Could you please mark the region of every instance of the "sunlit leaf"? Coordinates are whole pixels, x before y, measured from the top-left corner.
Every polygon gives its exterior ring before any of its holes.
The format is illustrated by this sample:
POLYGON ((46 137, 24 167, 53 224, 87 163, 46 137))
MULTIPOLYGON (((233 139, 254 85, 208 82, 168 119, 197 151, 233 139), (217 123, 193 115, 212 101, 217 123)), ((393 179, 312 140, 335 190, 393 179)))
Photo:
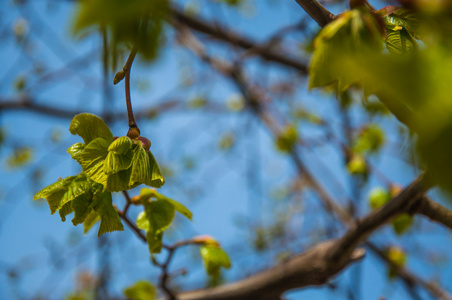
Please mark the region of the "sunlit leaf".
POLYGON ((80 163, 84 171, 88 176, 92 180, 105 186, 107 181, 107 175, 104 171, 104 166, 105 160, 108 154, 108 148, 110 143, 106 140, 102 138, 96 138, 89 143, 83 150, 79 157, 80 163))
POLYGON ((99 236, 107 232, 118 231, 123 231, 123 226, 121 222, 118 214, 112 204, 112 198, 110 192, 103 192, 95 195, 94 200, 92 207, 95 212, 99 215, 101 221, 98 233, 98 237, 99 236))
POLYGON ((82 152, 85 147, 85 144, 81 143, 76 143, 67 149, 67 151, 71 156, 71 157, 79 163, 80 163, 80 156, 82 152))
MULTIPOLYGON (((92 114, 87 113, 83 113, 75 116, 72 120, 70 125, 69 130, 73 135, 78 135, 83 138, 86 146, 92 141, 97 138, 101 138, 105 140, 109 145, 113 140, 113 135, 108 127, 102 119, 92 114)), ((91 2, 89 1, 82 1, 85 2, 91 2)))
POLYGON ((108 151, 113 153, 116 154, 124 154, 128 151, 129 151, 132 146, 132 143, 130 138, 126 136, 122 136, 114 140, 110 145, 108 149, 108 151))
POLYGON ((157 199, 157 200, 166 201, 170 203, 174 208, 175 210, 189 219, 192 220, 192 212, 186 207, 182 204, 157 192, 155 190, 147 188, 142 188, 140 192, 140 201, 146 201, 152 198, 153 197, 157 199))

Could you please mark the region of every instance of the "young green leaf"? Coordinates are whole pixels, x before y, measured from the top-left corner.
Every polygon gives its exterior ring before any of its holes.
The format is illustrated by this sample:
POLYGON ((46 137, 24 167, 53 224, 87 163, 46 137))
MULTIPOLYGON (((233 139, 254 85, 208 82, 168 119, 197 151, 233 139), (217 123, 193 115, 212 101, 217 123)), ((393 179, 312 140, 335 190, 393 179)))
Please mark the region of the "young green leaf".
POLYGON ((123 226, 121 222, 118 214, 115 208, 113 207, 111 193, 109 192, 100 192, 94 195, 94 201, 92 207, 95 212, 99 215, 101 221, 98 233, 98 237, 99 236, 107 232, 118 231, 123 231, 123 226))
POLYGON ((202 246, 200 249, 200 253, 206 270, 209 275, 214 276, 218 276, 220 272, 221 267, 228 269, 231 267, 231 263, 227 254, 224 250, 219 247, 210 245, 208 246, 202 246))
POLYGON ((126 136, 122 136, 113 141, 110 145, 108 149, 109 152, 113 152, 115 154, 125 154, 132 146, 132 142, 130 138, 126 136))
POLYGON ((92 141, 97 138, 101 138, 105 140, 110 144, 113 140, 113 135, 108 127, 102 119, 92 114, 87 113, 83 113, 75 116, 72 120, 70 125, 69 130, 73 135, 78 135, 83 138, 86 145, 87 145, 92 141))
POLYGON ((76 160, 80 165, 80 156, 85 147, 85 144, 81 143, 76 143, 67 149, 67 151, 71 156, 74 160, 76 160))
POLYGON ((52 214, 53 214, 62 207, 66 203, 73 199, 65 198, 68 188, 69 184, 77 177, 75 176, 71 176, 64 179, 59 180, 43 189, 34 196, 33 200, 44 198, 46 199, 49 205, 52 214))
POLYGON ((147 188, 142 188, 140 192, 139 201, 145 202, 152 198, 156 198, 158 200, 166 201, 170 203, 174 208, 175 210, 186 217, 191 221, 193 216, 191 211, 186 207, 182 204, 157 192, 155 190, 147 188))
POLYGON ((139 146, 134 149, 132 165, 132 173, 130 178, 129 185, 133 185, 136 183, 143 183, 149 186, 156 187, 161 187, 164 183, 164 179, 162 175, 158 165, 154 157, 150 151, 146 151, 143 147, 139 146))
POLYGON ((100 221, 100 216, 93 210, 92 209, 86 217, 83 223, 84 230, 84 234, 86 234, 96 223, 100 221))
POLYGON ((168 227, 171 223, 173 219, 175 214, 175 210, 173 206, 168 201, 164 200, 158 200, 154 201, 144 201, 143 204, 145 208, 144 212, 139 214, 136 221, 137 227, 146 231, 146 236, 149 249, 150 253, 160 253, 162 246, 162 241, 163 233, 168 227))
POLYGON ((79 157, 81 166, 83 170, 88 176, 92 180, 96 182, 105 186, 107 181, 107 175, 104 171, 104 166, 105 160, 108 154, 108 148, 110 143, 106 140, 102 138, 96 138, 87 145, 82 152, 79 157))
POLYGON ((153 285, 146 281, 136 281, 135 284, 131 286, 126 288, 123 292, 124 296, 131 300, 152 300, 156 298, 156 291, 153 285))
POLYGON ((413 222, 413 218, 410 214, 404 213, 396 218, 392 223, 393 228, 396 234, 400 236, 401 235, 406 232, 410 229, 413 222))

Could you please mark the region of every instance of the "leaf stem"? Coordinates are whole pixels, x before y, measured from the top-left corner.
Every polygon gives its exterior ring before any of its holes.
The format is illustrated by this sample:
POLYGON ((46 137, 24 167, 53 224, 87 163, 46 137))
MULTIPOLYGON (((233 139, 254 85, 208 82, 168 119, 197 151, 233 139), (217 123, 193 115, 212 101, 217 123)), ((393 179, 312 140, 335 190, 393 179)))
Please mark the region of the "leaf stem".
POLYGON ((128 119, 129 129, 134 128, 135 128, 139 131, 134 118, 131 102, 130 89, 130 73, 132 65, 137 53, 137 46, 135 45, 131 51, 127 60, 123 68, 123 70, 125 73, 125 91, 126 103, 128 115, 128 119))

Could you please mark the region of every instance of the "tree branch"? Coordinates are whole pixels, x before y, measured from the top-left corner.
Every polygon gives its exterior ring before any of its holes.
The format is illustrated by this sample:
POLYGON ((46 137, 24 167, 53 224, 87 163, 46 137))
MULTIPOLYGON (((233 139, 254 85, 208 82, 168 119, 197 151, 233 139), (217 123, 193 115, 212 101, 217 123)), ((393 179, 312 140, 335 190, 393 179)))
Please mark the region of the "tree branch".
POLYGON ((292 58, 285 53, 281 53, 281 51, 275 51, 268 48, 267 45, 261 46, 251 39, 244 37, 218 24, 212 25, 207 21, 202 19, 201 17, 193 18, 181 12, 178 8, 172 7, 171 12, 176 23, 180 23, 185 25, 196 31, 207 34, 219 40, 247 50, 249 49, 253 49, 253 54, 257 54, 265 60, 275 62, 295 69, 306 75, 307 73, 307 66, 302 62, 294 58, 292 58))
POLYGON ((316 0, 295 0, 321 27, 323 27, 330 22, 335 18, 334 14, 333 14, 329 11, 316 0))
POLYGON ((427 217, 431 220, 435 222, 439 223, 447 227, 452 230, 452 211, 450 210, 426 196, 424 196, 418 202, 412 209, 411 213, 421 214, 427 217))

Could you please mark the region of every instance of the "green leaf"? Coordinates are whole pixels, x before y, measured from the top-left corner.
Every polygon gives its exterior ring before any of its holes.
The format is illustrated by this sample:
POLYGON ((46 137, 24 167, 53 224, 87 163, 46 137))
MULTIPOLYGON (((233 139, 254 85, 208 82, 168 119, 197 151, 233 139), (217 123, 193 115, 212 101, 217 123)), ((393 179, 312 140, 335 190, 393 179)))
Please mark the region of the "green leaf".
POLYGON ((136 220, 136 224, 139 229, 146 230, 146 231, 149 230, 150 226, 149 220, 147 218, 145 211, 143 211, 139 213, 136 220))
POLYGON ((359 133, 358 137, 353 141, 353 151, 359 153, 365 153, 369 152, 370 153, 378 151, 385 143, 385 137, 384 133, 380 127, 376 124, 367 124, 359 133))
POLYGON ((276 141, 276 145, 278 149, 282 152, 287 152, 291 151, 296 144, 297 142, 298 137, 298 133, 296 127, 292 125, 287 125, 278 136, 276 141))
MULTIPOLYGON (((102 119, 92 114, 87 113, 83 113, 75 116, 72 120, 70 125, 69 130, 73 135, 78 135, 83 138, 86 145, 95 139, 100 138, 104 139, 110 144, 113 140, 113 135, 108 127, 102 119)), ((90 1, 83 1, 86 2, 92 2, 90 1)))
POLYGON ((114 207, 113 208, 111 193, 109 192, 102 192, 98 193, 94 196, 94 201, 92 207, 95 212, 99 215, 101 221, 98 233, 98 237, 99 236, 107 232, 118 231, 123 231, 123 226, 121 222, 118 214, 114 207))
POLYGON ((142 188, 140 191, 140 199, 142 202, 147 201, 153 197, 154 197, 158 200, 166 201, 170 203, 174 208, 175 210, 186 217, 191 221, 193 216, 191 211, 186 207, 182 204, 157 192, 155 190, 147 188, 142 188))
MULTIPOLYGON (((84 173, 80 173, 79 175, 70 177, 60 180, 45 188, 36 194, 33 199, 45 198, 47 201, 52 214, 61 209, 60 214, 62 221, 65 221, 65 216, 74 210, 71 201, 82 201, 82 199, 88 199, 86 201, 90 201, 94 190, 96 189, 91 182, 90 183, 84 173)), ((78 214, 76 210, 76 217, 78 214)))
POLYGON ((115 0, 92 0, 78 2, 78 7, 73 27, 74 33, 79 33, 91 29, 107 28, 112 36, 113 44, 111 48, 115 49, 121 44, 129 45, 134 44, 137 46, 138 50, 145 58, 150 59, 155 57, 160 43, 163 27, 163 22, 168 12, 168 1, 164 0, 131 0, 127 1, 115 0))
POLYGON ((149 186, 160 188, 163 185, 165 181, 158 165, 154 157, 150 151, 146 151, 143 147, 139 146, 134 149, 132 167, 132 173, 130 178, 129 185, 133 185, 136 183, 143 183, 149 186))
POLYGON ((353 154, 352 158, 350 160, 347 165, 347 169, 350 174, 359 175, 367 175, 368 171, 367 165, 365 160, 363 156, 359 154, 353 154))
POLYGON ((145 210, 146 216, 149 222, 149 229, 156 233, 160 233, 167 229, 170 224, 174 218, 175 214, 175 210, 173 206, 167 201, 161 200, 155 200, 157 201, 152 201, 145 204, 145 210))
POLYGON ((417 44, 416 40, 412 37, 408 31, 403 29, 397 30, 392 30, 388 29, 387 32, 386 45, 390 53, 399 55, 404 54, 408 54, 417 52, 417 44))
POLYGON ((89 192, 74 199, 71 203, 72 208, 74 212, 74 217, 72 220, 73 225, 75 226, 84 222, 91 211, 92 211, 91 206, 93 199, 93 193, 89 192))
POLYGON ((344 56, 350 57, 354 63, 360 64, 360 60, 366 60, 368 56, 381 51, 383 44, 383 31, 377 19, 372 13, 358 9, 350 11, 346 11, 323 28, 315 39, 314 44, 315 50, 312 57, 309 72, 310 77, 309 86, 311 88, 335 84, 339 93, 352 85, 361 82, 360 74, 356 74, 350 66, 348 66, 348 59, 344 59, 344 56))
POLYGON ((193 216, 191 211, 186 207, 182 204, 178 202, 159 193, 155 192, 155 195, 158 200, 161 200, 169 202, 174 208, 176 211, 183 215, 191 221, 193 216))
POLYGON ((73 203, 69 202, 65 204, 60 208, 59 213, 60 217, 63 222, 65 222, 66 218, 67 215, 73 212, 72 204, 73 203))
POLYGON ((163 232, 157 233, 154 232, 150 230, 146 232, 146 238, 150 254, 156 254, 161 252, 162 246, 162 242, 163 232))
POLYGON ((404 8, 400 8, 393 13, 383 18, 383 20, 387 29, 394 30, 394 28, 402 28, 407 31, 410 35, 420 40, 421 38, 420 31, 419 33, 420 22, 419 18, 414 11, 404 8))
POLYGON ((202 246, 200 249, 200 253, 206 270, 209 275, 214 276, 218 276, 220 272, 221 267, 228 269, 231 267, 231 263, 227 254, 224 250, 219 247, 215 246, 202 246))
POLYGON ((113 152, 115 154, 125 154, 132 146, 132 142, 129 137, 126 136, 122 136, 113 141, 110 145, 108 149, 109 152, 113 152))
POLYGON ((76 143, 67 149, 67 151, 71 156, 74 160, 76 160, 80 165, 80 156, 85 147, 85 144, 81 143, 76 143))
POLYGON ((105 186, 107 181, 107 175, 104 171, 104 165, 105 159, 108 154, 108 148, 110 143, 106 140, 102 138, 96 138, 87 145, 82 152, 79 157, 81 166, 83 170, 88 176, 92 180, 96 182, 105 186))
POLYGON ((134 183, 133 185, 129 185, 129 181, 131 176, 131 168, 130 168, 126 170, 122 170, 117 173, 108 176, 106 187, 107 190, 113 192, 119 192, 125 190, 131 189, 141 184, 142 183, 134 183))
POLYGON ((388 190, 381 187, 376 187, 371 190, 368 197, 369 205, 370 205, 372 209, 377 209, 384 205, 392 199, 392 197, 389 191, 388 190))
MULTIPOLYGON (((117 154, 113 152, 109 152, 105 160, 104 166, 104 170, 105 174, 109 175, 117 173, 122 170, 125 170, 130 168, 132 164, 133 152, 130 150, 122 154, 117 154)), ((125 182, 127 183, 127 178, 125 182)))
POLYGON ((68 189, 69 184, 73 181, 76 176, 71 176, 64 179, 59 180, 43 189, 34 196, 33 201, 41 198, 45 198, 49 205, 52 215, 66 203, 68 202, 65 196, 68 189))
POLYGON ((146 281, 137 281, 134 285, 127 288, 123 291, 124 296, 131 300, 152 300, 156 298, 156 291, 153 285, 146 281))
POLYGON ((25 165, 31 161, 33 157, 33 149, 30 147, 19 147, 21 148, 14 149, 14 151, 10 157, 8 157, 6 163, 8 167, 12 169, 21 167, 25 165))
POLYGON ((142 202, 145 208, 144 212, 139 214, 136 221, 137 227, 141 229, 146 230, 146 236, 149 249, 150 253, 160 253, 162 246, 162 241, 163 233, 168 227, 171 223, 173 219, 175 214, 175 210, 171 203, 165 200, 158 200, 154 201, 148 201, 142 202))
POLYGON ((396 218, 392 223, 393 228, 394 230, 397 235, 401 235, 406 232, 410 229, 413 222, 413 218, 410 214, 404 213, 396 218))
POLYGON ((86 217, 83 224, 84 226, 84 234, 86 234, 99 220, 100 222, 100 217, 98 213, 93 210, 92 209, 86 217))

